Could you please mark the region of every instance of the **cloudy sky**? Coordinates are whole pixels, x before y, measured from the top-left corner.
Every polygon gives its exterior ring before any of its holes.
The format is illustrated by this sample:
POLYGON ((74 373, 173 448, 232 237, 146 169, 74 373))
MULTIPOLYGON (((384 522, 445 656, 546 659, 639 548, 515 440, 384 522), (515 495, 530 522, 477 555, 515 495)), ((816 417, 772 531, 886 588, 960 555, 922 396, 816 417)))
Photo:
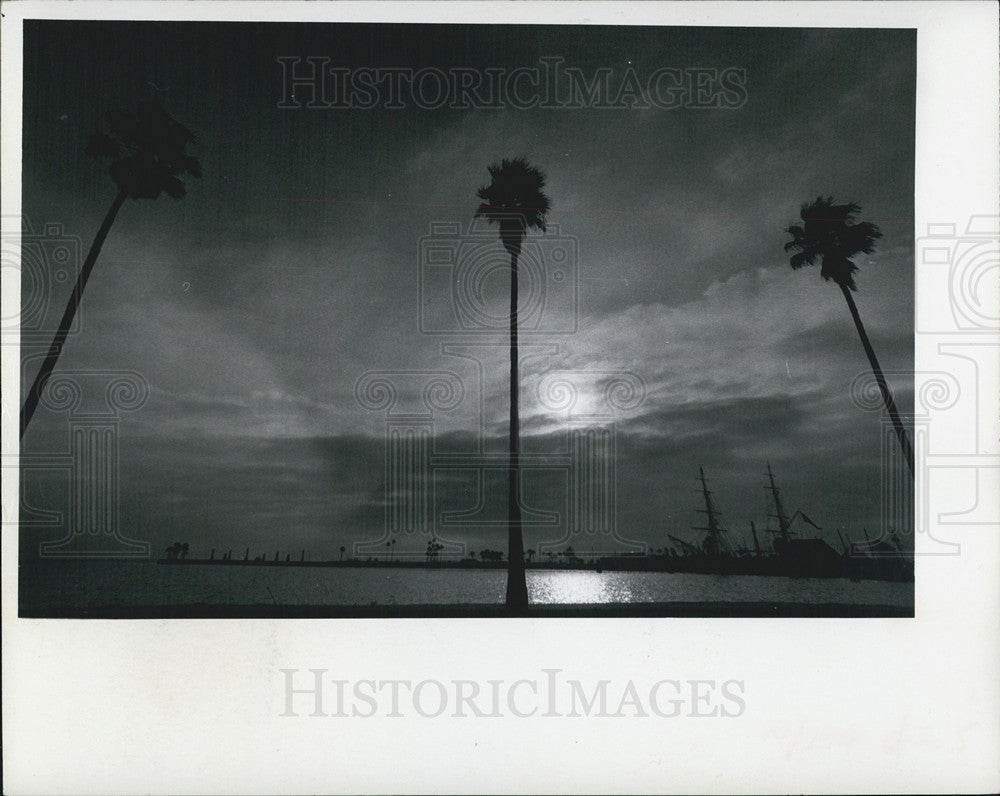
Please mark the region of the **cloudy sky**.
MULTIPOLYGON (((151 386, 147 405, 121 418, 120 439, 122 521, 126 533, 161 547, 180 538, 202 554, 212 548, 308 551, 314 557, 335 556, 340 546, 383 539, 386 510, 386 410, 358 398, 358 381, 375 370, 396 383, 396 413, 426 412, 421 393, 431 372, 446 372, 458 390, 433 413, 435 527, 442 540, 505 549, 503 480, 493 472, 479 478, 473 454, 503 451, 508 397, 503 334, 452 335, 454 302, 477 302, 489 317, 502 313, 507 280, 499 239, 469 226, 490 162, 521 155, 544 170, 552 203, 549 234, 525 249, 539 291, 525 290, 537 333, 525 335, 521 402, 526 451, 550 457, 550 467, 525 473, 525 502, 553 522, 527 531, 527 546, 620 547, 623 539, 663 547, 667 533, 695 539, 698 467, 703 464, 735 541, 767 523, 763 472, 771 462, 790 511, 802 507, 833 542, 839 526, 856 538, 879 526, 882 419, 852 402, 851 383, 868 365, 841 293, 814 269, 792 272, 781 246, 802 202, 822 194, 859 202, 884 234, 874 255, 859 257, 857 304, 886 371, 912 369, 915 34, 911 31, 671 28, 65 23, 25 25, 23 211, 36 231, 57 222, 86 249, 116 191, 108 175, 81 152, 108 108, 129 108, 154 95, 195 134, 205 177, 190 181, 184 200, 129 201, 114 224, 84 298, 80 327, 60 358, 59 370, 133 370, 151 386), (606 70, 613 95, 632 70, 640 89, 620 107, 545 107, 427 108, 405 95, 401 108, 291 108, 280 57, 322 57, 339 69, 515 70, 554 56, 590 81, 606 70), (571 427, 613 430, 617 539, 572 526, 563 456, 571 427), (743 70, 735 108, 661 107, 648 99, 648 77, 663 69, 743 70), (453 250, 476 290, 455 271, 429 267, 428 246, 453 250), (609 405, 606 391, 618 375, 640 388, 634 401, 609 405), (546 392, 558 378, 577 385, 576 401, 569 409, 546 392), (469 522, 442 527, 441 512, 465 512, 469 522)), ((67 417, 41 408, 23 443, 25 453, 66 448, 67 417)), ((66 499, 57 477, 26 477, 29 503, 58 508, 66 499)), ((49 325, 58 320, 70 288, 52 281, 49 325)), ((912 407, 912 387, 906 378, 891 380, 902 412, 912 407)), ((28 546, 59 534, 37 528, 21 536, 28 546)), ((427 536, 404 535, 399 548, 422 550, 427 536)))

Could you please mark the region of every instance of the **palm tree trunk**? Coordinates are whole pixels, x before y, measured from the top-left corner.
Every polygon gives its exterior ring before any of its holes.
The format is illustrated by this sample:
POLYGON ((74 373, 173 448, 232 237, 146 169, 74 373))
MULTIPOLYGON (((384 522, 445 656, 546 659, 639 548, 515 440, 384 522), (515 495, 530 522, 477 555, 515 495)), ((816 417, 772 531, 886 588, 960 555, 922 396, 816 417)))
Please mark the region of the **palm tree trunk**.
POLYGON ((511 252, 510 357, 510 390, 508 519, 509 529, 508 552, 508 576, 506 600, 506 607, 509 613, 523 613, 528 605, 519 494, 519 410, 518 349, 518 318, 517 314, 518 294, 518 254, 516 250, 511 252))
POLYGON ((37 407, 42 390, 53 371, 67 337, 82 298, 83 291, 96 262, 102 246, 121 207, 127 198, 127 193, 120 190, 97 233, 80 273, 53 341, 22 407, 20 417, 20 438, 22 439, 37 407))
POLYGON ((912 477, 915 477, 914 464, 914 456, 912 446, 900 419, 898 412, 874 351, 868 338, 850 290, 845 284, 839 284, 845 297, 865 351, 867 355, 900 444, 912 477))

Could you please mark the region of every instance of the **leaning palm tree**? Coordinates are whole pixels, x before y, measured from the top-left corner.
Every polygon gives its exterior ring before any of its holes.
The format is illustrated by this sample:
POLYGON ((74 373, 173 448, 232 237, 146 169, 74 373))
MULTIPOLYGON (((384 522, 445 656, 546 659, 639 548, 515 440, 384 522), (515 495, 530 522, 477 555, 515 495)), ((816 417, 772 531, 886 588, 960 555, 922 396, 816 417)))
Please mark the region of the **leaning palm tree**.
POLYGON ((510 340, 509 489, 508 498, 508 577, 506 603, 509 612, 524 612, 528 605, 519 492, 518 336, 518 259, 524 237, 529 229, 545 230, 546 215, 550 207, 550 200, 543 192, 545 176, 521 157, 489 166, 492 183, 479 189, 477 195, 482 202, 474 215, 498 224, 500 239, 511 260, 509 336, 510 340))
POLYGON ((832 198, 819 196, 815 201, 803 204, 800 215, 804 224, 790 226, 787 230, 793 239, 785 244, 785 252, 796 251, 790 259, 792 269, 814 264, 818 258, 821 264, 821 276, 828 281, 832 280, 841 288, 868 358, 912 477, 914 473, 914 458, 912 446, 901 421, 891 393, 859 315, 852 293, 857 290, 854 275, 859 269, 850 259, 860 253, 872 254, 876 240, 882 236, 876 224, 868 222, 856 222, 855 218, 861 208, 857 203, 834 204, 832 198))
POLYGON ((194 135, 171 117, 154 101, 141 103, 135 115, 113 110, 106 115, 111 135, 102 133, 94 134, 85 150, 86 154, 97 159, 112 159, 108 171, 118 188, 118 192, 97 233, 82 268, 53 341, 22 407, 20 418, 20 434, 22 438, 39 402, 41 392, 55 367, 78 309, 84 289, 96 262, 102 246, 120 209, 127 199, 157 199, 163 192, 178 200, 186 194, 183 175, 202 176, 199 161, 186 153, 186 146, 195 140, 194 135))

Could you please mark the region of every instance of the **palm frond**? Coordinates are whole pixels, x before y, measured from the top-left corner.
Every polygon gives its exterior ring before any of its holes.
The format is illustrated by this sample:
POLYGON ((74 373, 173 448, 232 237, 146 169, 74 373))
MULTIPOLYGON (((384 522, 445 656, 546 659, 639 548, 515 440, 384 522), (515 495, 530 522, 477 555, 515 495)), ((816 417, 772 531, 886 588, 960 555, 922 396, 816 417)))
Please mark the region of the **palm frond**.
POLYGON ((815 260, 814 256, 806 252, 802 252, 792 256, 790 259, 790 264, 793 269, 799 269, 807 265, 812 265, 815 260))
POLYGON ((804 231, 802 227, 798 225, 791 225, 786 230, 787 233, 792 235, 792 240, 785 243, 784 248, 785 252, 800 250, 805 249, 804 235, 804 231))
POLYGON ((844 285, 853 291, 857 290, 853 275, 858 271, 858 267, 849 259, 835 254, 827 254, 823 256, 821 267, 821 276, 828 281, 832 280, 838 284, 844 285))
POLYGON ((850 259, 860 253, 873 253, 876 239, 882 236, 877 226, 870 222, 854 222, 862 207, 856 202, 837 204, 831 196, 824 197, 820 195, 816 199, 801 206, 800 214, 803 224, 790 225, 785 231, 793 237, 783 245, 786 252, 798 252, 790 258, 791 268, 797 269, 809 264, 814 264, 818 258, 821 262, 821 276, 827 280, 831 280, 857 291, 853 276, 859 269, 850 259))
POLYGON ((111 135, 100 133, 94 135, 85 151, 89 155, 99 158, 115 158, 109 167, 109 174, 121 190, 134 199, 144 198, 155 199, 163 193, 178 199, 185 195, 186 190, 181 177, 188 174, 199 179, 203 174, 198 159, 187 154, 186 147, 196 141, 193 133, 174 119, 156 102, 142 102, 134 114, 118 110, 109 111, 106 116, 111 135))
POLYGON ((183 182, 175 176, 169 176, 163 180, 163 190, 170 196, 175 199, 179 199, 184 197, 186 193, 186 188, 183 182))
POLYGON ((546 230, 546 216, 550 208, 550 200, 544 192, 545 176, 539 169, 531 165, 524 158, 502 159, 499 164, 493 164, 487 167, 492 181, 475 192, 481 203, 473 216, 487 219, 489 223, 498 223, 501 228, 501 236, 523 236, 528 229, 546 230))
POLYGON ((846 228, 842 234, 842 244, 844 249, 856 253, 862 253, 871 254, 874 250, 874 242, 883 235, 876 225, 869 222, 861 222, 846 228))
POLYGON ((112 158, 117 157, 121 152, 121 145, 115 138, 101 133, 95 133, 91 137, 84 151, 89 156, 97 159, 112 158))
POLYGON ((186 160, 186 172, 197 178, 202 178, 202 169, 199 160, 195 157, 188 157, 186 160))

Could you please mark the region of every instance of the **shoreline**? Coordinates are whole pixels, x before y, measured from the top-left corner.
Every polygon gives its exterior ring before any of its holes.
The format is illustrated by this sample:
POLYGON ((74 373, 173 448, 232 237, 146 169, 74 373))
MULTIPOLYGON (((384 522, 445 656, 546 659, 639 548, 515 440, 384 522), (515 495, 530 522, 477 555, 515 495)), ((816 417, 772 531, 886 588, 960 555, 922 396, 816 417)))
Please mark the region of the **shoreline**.
MULTIPOLYGON (((853 559, 854 569, 840 570, 797 568, 769 560, 736 562, 733 566, 720 568, 704 561, 680 562, 655 558, 637 559, 623 564, 613 559, 559 563, 551 562, 526 562, 525 571, 620 573, 649 573, 693 575, 833 579, 914 583, 913 568, 900 569, 901 557, 886 557, 878 559, 853 559)), ((461 560, 421 561, 416 560, 390 561, 349 559, 343 561, 331 560, 219 559, 123 559, 123 563, 134 560, 166 567, 192 567, 308 569, 363 569, 412 570, 507 571, 506 561, 492 562, 461 560)), ((19 566, 25 568, 91 559, 81 558, 21 561, 19 566)))

